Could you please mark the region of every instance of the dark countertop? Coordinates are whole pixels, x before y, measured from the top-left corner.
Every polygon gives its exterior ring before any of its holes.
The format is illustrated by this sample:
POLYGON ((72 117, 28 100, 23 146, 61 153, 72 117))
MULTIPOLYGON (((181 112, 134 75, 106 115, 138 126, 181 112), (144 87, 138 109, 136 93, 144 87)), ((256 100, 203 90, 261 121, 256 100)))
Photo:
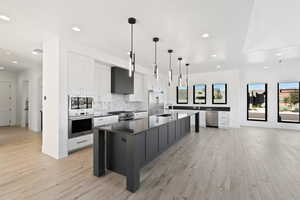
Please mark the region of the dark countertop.
POLYGON ((174 111, 172 112, 167 112, 164 114, 171 114, 171 116, 167 117, 158 116, 156 115, 150 116, 146 118, 119 122, 108 125, 95 127, 95 129, 106 130, 113 132, 129 134, 130 135, 134 135, 142 132, 155 127, 158 127, 165 124, 190 116, 194 115, 200 111, 182 111, 178 112, 174 111))
POLYGON ((182 105, 183 106, 177 105, 173 105, 175 106, 169 106, 169 109, 180 110, 193 110, 210 111, 229 111, 231 110, 230 107, 226 106, 198 106, 182 105))

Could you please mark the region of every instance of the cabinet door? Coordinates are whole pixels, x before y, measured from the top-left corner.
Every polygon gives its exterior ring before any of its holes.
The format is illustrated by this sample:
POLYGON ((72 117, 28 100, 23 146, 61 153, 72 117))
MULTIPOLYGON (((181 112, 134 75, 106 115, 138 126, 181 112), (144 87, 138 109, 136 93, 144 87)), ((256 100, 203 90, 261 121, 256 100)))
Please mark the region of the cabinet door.
POLYGON ((151 161, 153 159, 157 156, 159 151, 157 150, 159 149, 158 144, 159 144, 158 141, 158 128, 154 128, 149 130, 148 130, 146 134, 146 157, 147 161, 151 161))
POLYGON ((111 99, 111 73, 110 68, 104 65, 97 63, 95 65, 95 83, 94 81, 96 97, 100 100, 103 101, 110 101, 111 99))
POLYGON ((180 120, 177 120, 176 123, 176 131, 175 134, 176 132, 175 138, 177 142, 180 138, 181 129, 181 125, 180 120))
POLYGON ((185 124, 185 117, 184 119, 180 119, 180 137, 183 137, 185 134, 185 129, 186 131, 185 124))
POLYGON ((83 69, 82 65, 84 65, 83 60, 80 55, 78 55, 74 53, 68 53, 68 82, 69 94, 71 95, 78 96, 82 95, 83 91, 82 78, 83 71, 81 70, 83 69))
POLYGON ((90 58, 86 57, 82 58, 84 59, 83 72, 82 77, 84 77, 84 84, 85 88, 86 96, 94 96, 95 94, 95 86, 94 81, 95 67, 94 60, 90 58))
POLYGON ((168 124, 168 144, 169 146, 173 144, 174 142, 175 144, 176 131, 176 127, 175 122, 172 122, 168 124))
POLYGON ((168 145, 168 126, 166 125, 162 125, 164 126, 159 127, 159 152, 162 152, 167 149, 168 145))

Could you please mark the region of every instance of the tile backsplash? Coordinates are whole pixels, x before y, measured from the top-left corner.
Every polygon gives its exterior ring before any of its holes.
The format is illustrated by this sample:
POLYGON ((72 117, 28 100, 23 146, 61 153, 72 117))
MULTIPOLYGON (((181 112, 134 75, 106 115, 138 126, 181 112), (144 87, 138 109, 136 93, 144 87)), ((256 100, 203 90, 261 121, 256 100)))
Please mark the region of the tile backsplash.
POLYGON ((95 100, 94 105, 94 112, 97 113, 105 113, 113 111, 121 111, 126 110, 124 111, 130 110, 128 111, 141 110, 145 110, 149 109, 146 107, 148 107, 146 102, 129 102, 128 100, 128 96, 124 95, 111 94, 111 101, 99 101, 95 100))

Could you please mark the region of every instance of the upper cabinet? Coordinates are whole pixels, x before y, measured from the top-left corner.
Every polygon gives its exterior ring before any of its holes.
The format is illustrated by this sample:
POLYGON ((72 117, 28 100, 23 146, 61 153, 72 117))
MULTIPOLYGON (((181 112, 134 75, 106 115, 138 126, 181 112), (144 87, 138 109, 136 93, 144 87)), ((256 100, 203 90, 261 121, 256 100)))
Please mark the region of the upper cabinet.
POLYGON ((100 101, 111 101, 111 72, 110 67, 107 66, 103 64, 96 62, 95 65, 95 75, 94 73, 95 81, 95 86, 94 84, 97 99, 100 101))
POLYGON ((133 101, 140 102, 145 101, 147 97, 147 89, 146 91, 145 86, 144 75, 139 73, 135 73, 134 76, 134 94, 130 95, 129 96, 129 101, 133 101))
POLYGON ((75 53, 69 51, 68 56, 68 81, 69 95, 78 96, 94 96, 95 94, 94 80, 95 64, 94 59, 75 53))

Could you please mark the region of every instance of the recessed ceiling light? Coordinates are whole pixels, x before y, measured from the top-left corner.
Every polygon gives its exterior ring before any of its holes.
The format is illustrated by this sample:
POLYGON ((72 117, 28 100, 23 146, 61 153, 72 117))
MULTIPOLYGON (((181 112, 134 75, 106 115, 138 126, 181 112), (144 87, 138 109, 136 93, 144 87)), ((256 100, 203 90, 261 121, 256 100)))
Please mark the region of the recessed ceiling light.
POLYGON ((5 69, 5 67, 1 66, 0 67, 0 71, 6 70, 5 69))
POLYGON ((34 49, 32 52, 32 54, 36 55, 40 55, 44 52, 40 49, 34 49))
POLYGON ((0 19, 4 21, 8 21, 6 22, 10 21, 10 17, 9 17, 5 15, 1 15, 0 13, 0 19))
POLYGON ((221 67, 221 65, 217 65, 217 69, 220 69, 221 67))
POLYGON ((209 38, 210 36, 210 34, 208 33, 204 33, 200 36, 202 36, 202 38, 209 38))
POLYGON ((281 55, 282 57, 282 53, 278 52, 280 53, 276 53, 276 56, 280 57, 281 55))
POLYGON ((18 61, 12 61, 13 64, 18 64, 18 61))
POLYGON ((262 68, 266 69, 269 69, 269 66, 265 66, 262 68))
POLYGON ((218 56, 216 54, 212 54, 211 57, 214 58, 218 56))
POLYGON ((10 51, 6 51, 5 54, 7 55, 11 55, 11 52, 10 51))
POLYGON ((72 26, 72 30, 76 32, 80 32, 82 30, 78 27, 74 26, 73 28, 72 26))

